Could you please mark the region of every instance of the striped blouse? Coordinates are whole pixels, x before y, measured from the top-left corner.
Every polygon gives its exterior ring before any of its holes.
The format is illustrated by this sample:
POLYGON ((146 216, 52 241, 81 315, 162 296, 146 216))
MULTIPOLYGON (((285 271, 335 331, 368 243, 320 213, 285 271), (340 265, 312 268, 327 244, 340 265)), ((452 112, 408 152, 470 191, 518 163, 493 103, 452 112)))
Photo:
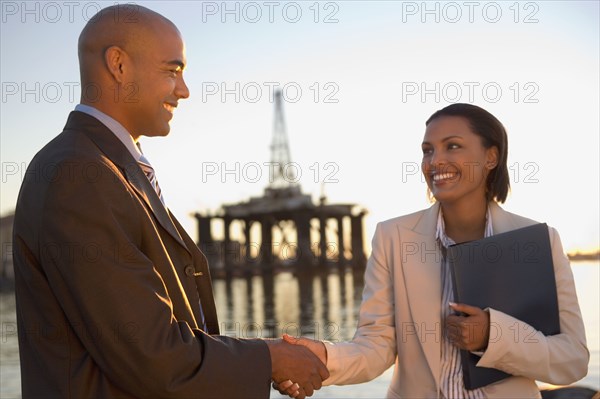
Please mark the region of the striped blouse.
MULTIPOLYGON (((443 334, 441 349, 441 365, 440 394, 441 398, 448 399, 456 399, 460 398, 473 399, 482 399, 486 397, 483 389, 468 390, 464 387, 462 370, 460 356, 460 350, 455 346, 450 343, 445 334, 443 334)), ((454 301, 454 297, 450 267, 445 255, 442 259, 442 271, 441 275, 442 281, 442 310, 441 314, 442 326, 444 320, 452 311, 447 304, 454 301)), ((439 244, 445 248, 456 243, 445 234, 445 226, 441 208, 440 208, 437 225, 436 238, 439 244)), ((484 237, 488 237, 493 235, 492 223, 491 218, 490 209, 488 208, 486 216, 486 221, 484 237)))

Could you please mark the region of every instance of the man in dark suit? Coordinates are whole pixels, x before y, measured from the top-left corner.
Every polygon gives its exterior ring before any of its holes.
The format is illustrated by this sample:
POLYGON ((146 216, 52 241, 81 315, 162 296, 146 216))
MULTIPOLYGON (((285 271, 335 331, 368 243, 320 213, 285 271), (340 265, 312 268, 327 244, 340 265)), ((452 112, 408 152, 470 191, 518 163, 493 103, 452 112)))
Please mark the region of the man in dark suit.
POLYGON ((328 374, 323 364, 304 347, 290 345, 280 340, 246 340, 220 336, 207 260, 165 205, 153 169, 136 144, 140 136, 165 136, 170 132, 169 122, 179 100, 190 96, 182 75, 186 62, 183 42, 177 28, 163 16, 140 6, 108 6, 86 24, 78 42, 82 87, 82 101, 70 115, 63 132, 49 143, 31 161, 18 198, 14 226, 14 255, 19 339, 23 397, 66 398, 268 398, 270 382, 290 379, 302 385, 301 396, 310 396, 328 374))

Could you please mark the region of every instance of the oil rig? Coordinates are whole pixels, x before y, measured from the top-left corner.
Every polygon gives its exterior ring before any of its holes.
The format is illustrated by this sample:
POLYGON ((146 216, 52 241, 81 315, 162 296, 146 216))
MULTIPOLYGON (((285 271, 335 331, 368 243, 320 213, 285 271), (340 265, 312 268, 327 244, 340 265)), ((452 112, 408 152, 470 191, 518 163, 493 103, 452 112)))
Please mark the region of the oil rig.
POLYGON ((302 193, 301 187, 290 174, 291 159, 283 110, 282 92, 278 90, 274 94, 275 111, 271 152, 271 163, 274 167, 269 183, 261 197, 251 197, 248 201, 222 205, 218 211, 213 213, 195 213, 198 229, 198 245, 208 258, 212 274, 216 277, 233 274, 250 274, 283 268, 311 270, 333 267, 349 267, 360 271, 365 264, 363 233, 363 217, 367 214, 367 210, 355 204, 328 204, 326 197, 322 194, 317 204, 313 203, 311 195, 302 193), (221 240, 214 240, 215 227, 221 227, 221 240), (233 231, 239 233, 234 237, 233 231))

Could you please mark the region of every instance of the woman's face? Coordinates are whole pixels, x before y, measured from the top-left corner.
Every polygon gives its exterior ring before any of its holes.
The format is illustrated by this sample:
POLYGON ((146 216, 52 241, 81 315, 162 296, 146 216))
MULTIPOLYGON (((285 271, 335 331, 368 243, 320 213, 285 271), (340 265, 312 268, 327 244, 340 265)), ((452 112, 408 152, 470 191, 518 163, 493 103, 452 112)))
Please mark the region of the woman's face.
POLYGON ((431 121, 427 127, 422 145, 423 156, 422 163, 422 170, 428 186, 435 199, 442 204, 451 204, 461 200, 473 200, 478 201, 485 199, 486 185, 486 179, 490 170, 497 166, 498 152, 495 146, 487 149, 483 146, 482 139, 472 131, 466 118, 451 116, 444 116, 431 121))

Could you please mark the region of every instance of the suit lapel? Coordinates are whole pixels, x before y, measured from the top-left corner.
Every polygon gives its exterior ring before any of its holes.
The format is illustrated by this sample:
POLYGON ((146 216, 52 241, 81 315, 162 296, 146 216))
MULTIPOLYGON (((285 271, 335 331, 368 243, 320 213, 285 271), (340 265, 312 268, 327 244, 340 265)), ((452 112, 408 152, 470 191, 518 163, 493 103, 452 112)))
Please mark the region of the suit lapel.
POLYGON ((70 114, 64 130, 73 130, 81 132, 91 139, 106 156, 114 163, 123 170, 127 180, 136 192, 145 202, 161 226, 185 249, 189 252, 189 250, 182 239, 169 215, 149 181, 141 169, 136 161, 127 149, 115 135, 108 128, 95 118, 82 112, 75 111, 70 114))
POLYGON ((182 238, 175 226, 167 210, 154 190, 148 179, 136 162, 133 166, 125 169, 125 174, 127 179, 137 193, 145 202, 151 210, 154 215, 163 228, 182 246, 189 251, 182 238))
POLYGON ((401 245, 400 252, 402 259, 402 268, 412 319, 419 334, 419 340, 435 381, 438 383, 441 368, 440 355, 443 326, 441 322, 441 299, 442 295, 441 276, 441 254, 435 238, 435 234, 439 205, 436 203, 425 212, 412 229, 400 226, 398 227, 400 236, 399 245, 401 245), (426 292, 423 287, 427 287, 426 292))

